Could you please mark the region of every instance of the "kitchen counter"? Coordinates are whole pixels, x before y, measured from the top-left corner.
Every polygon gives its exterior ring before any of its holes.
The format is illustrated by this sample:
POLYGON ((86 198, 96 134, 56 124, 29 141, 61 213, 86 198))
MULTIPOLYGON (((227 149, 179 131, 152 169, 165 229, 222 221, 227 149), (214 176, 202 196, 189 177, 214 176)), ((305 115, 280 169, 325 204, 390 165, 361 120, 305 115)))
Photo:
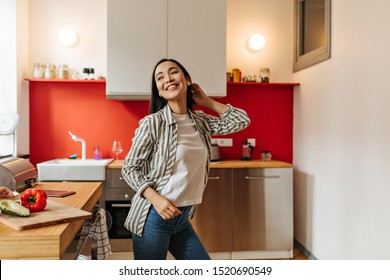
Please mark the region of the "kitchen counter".
POLYGON ((268 161, 256 160, 220 160, 222 161, 215 162, 211 162, 210 168, 215 168, 289 168, 293 167, 293 165, 289 163, 275 160, 268 161))
MULTIPOLYGON (((293 165, 289 163, 281 161, 273 160, 269 161, 255 160, 243 161, 245 160, 220 160, 222 161, 215 162, 211 162, 210 168, 215 168, 289 168, 293 167, 293 165)), ((112 162, 106 167, 109 169, 118 169, 122 168, 122 167, 124 160, 116 160, 112 162)))
MULTIPOLYGON (((82 227, 84 220, 78 220, 73 222, 27 230, 17 231, 1 223, 0 224, 0 259, 61 259, 68 247, 74 239, 76 235, 82 227)), ((102 194, 102 184, 99 182, 48 182, 46 183, 39 183, 34 187, 46 190, 71 190, 76 192, 76 194, 62 198, 48 198, 48 199, 90 212, 91 212, 102 194)))

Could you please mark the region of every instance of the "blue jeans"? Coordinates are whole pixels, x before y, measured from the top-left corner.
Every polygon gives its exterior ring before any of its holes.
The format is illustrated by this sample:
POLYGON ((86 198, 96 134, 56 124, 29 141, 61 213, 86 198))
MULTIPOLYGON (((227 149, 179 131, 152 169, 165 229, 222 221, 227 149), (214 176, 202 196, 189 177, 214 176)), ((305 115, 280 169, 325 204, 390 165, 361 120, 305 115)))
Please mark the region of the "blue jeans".
POLYGON ((192 206, 180 207, 179 208, 182 212, 182 214, 169 220, 163 220, 153 206, 151 206, 145 223, 142 237, 132 234, 134 257, 137 260, 166 260, 168 251, 178 260, 209 260, 210 258, 189 221, 189 214, 192 206))

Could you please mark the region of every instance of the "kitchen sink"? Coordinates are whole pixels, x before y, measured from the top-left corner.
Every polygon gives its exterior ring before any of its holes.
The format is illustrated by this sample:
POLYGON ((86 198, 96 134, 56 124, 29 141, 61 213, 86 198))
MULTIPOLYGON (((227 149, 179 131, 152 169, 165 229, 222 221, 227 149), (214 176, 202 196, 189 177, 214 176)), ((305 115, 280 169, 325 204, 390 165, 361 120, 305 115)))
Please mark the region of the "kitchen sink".
POLYGON ((102 159, 98 160, 92 159, 79 160, 65 159, 55 159, 40 163, 37 164, 38 174, 38 181, 105 181, 105 172, 106 166, 114 159, 110 158, 108 159, 102 159))

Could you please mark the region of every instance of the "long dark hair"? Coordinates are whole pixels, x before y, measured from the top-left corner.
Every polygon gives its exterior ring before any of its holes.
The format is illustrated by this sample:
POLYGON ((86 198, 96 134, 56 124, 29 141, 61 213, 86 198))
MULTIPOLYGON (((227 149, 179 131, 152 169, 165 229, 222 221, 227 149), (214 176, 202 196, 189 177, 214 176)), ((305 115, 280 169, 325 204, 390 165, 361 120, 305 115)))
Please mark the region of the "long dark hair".
MULTIPOLYGON (((154 68, 152 77, 151 96, 149 111, 150 114, 153 113, 157 112, 163 108, 167 103, 167 102, 163 97, 159 96, 159 92, 157 86, 155 78, 155 73, 156 69, 161 63, 169 61, 174 63, 181 69, 184 74, 185 78, 189 80, 191 84, 192 82, 191 78, 188 72, 184 67, 184 66, 174 59, 172 59, 164 58, 159 61, 154 68)), ((187 85, 187 109, 192 111, 195 105, 195 102, 192 97, 192 92, 190 84, 188 87, 187 85)))

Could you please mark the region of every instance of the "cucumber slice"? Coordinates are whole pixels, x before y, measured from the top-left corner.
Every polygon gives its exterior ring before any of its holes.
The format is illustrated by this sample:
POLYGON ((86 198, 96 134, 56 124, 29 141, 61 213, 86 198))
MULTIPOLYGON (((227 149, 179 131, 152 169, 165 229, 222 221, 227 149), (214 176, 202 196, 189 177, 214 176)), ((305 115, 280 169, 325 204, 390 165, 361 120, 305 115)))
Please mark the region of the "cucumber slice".
POLYGON ((30 215, 30 210, 17 202, 11 199, 0 199, 0 208, 2 213, 6 214, 19 216, 26 217, 30 215))

